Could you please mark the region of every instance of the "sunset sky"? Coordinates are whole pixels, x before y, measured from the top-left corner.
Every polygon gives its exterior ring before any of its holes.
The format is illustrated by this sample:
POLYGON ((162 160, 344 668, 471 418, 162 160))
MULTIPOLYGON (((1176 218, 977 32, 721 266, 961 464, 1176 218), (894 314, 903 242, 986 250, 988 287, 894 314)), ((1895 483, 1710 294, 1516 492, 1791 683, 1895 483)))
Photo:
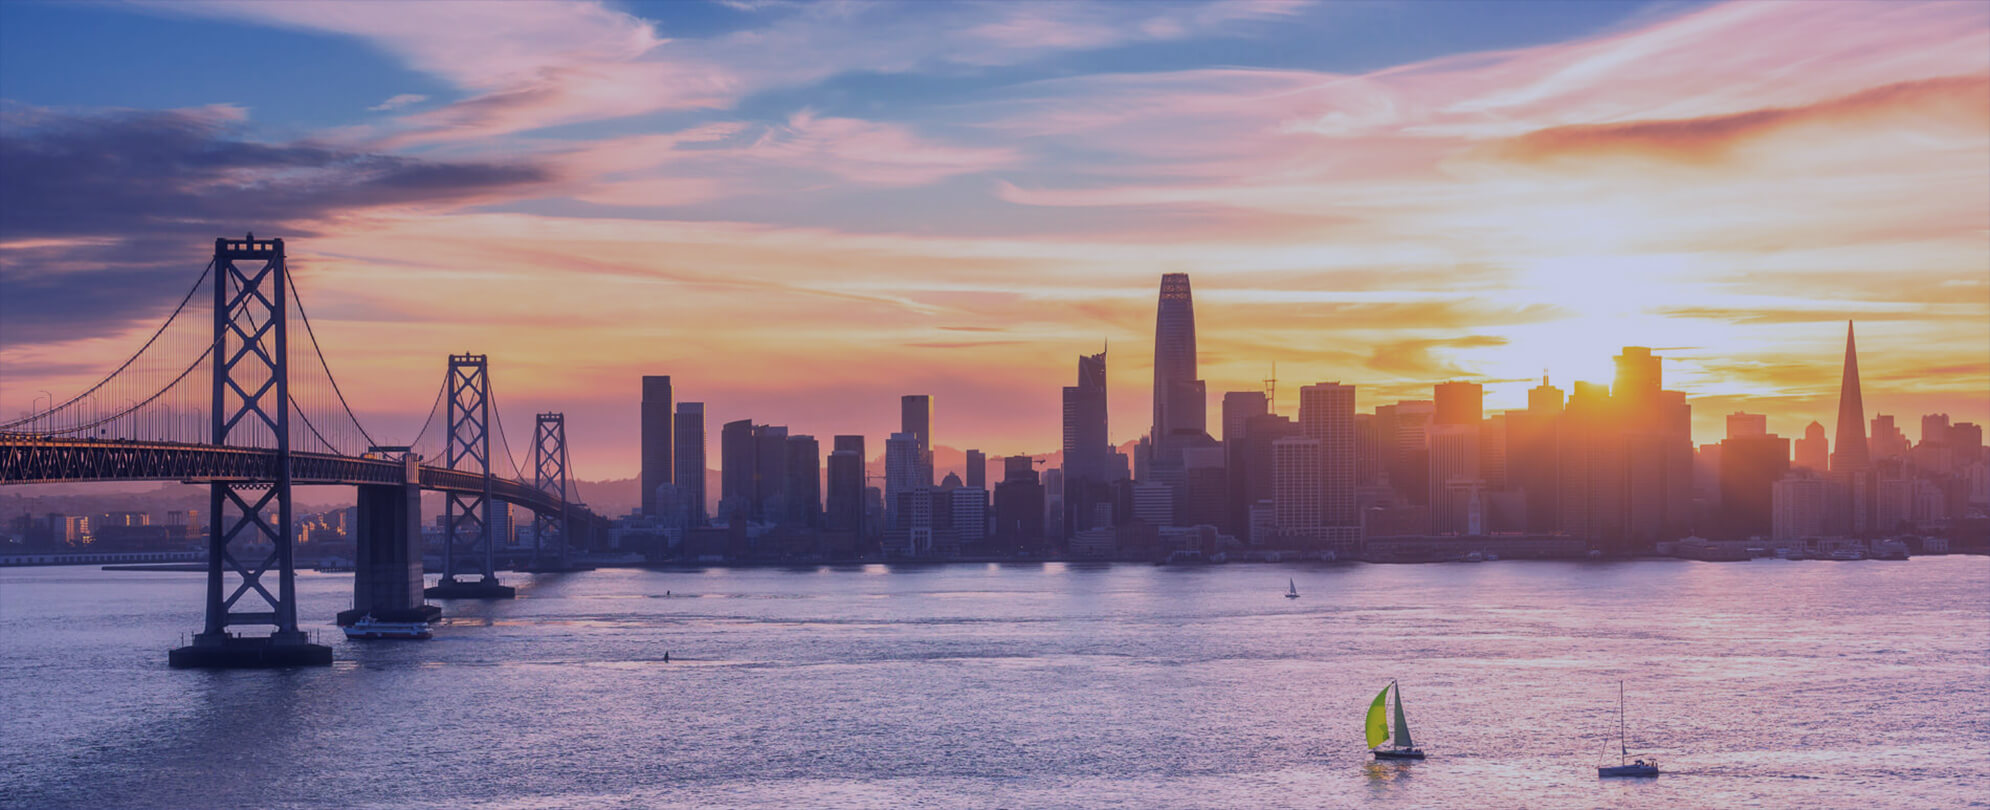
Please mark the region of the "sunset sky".
POLYGON ((1658 347, 1668 384, 1692 397, 1698 442, 1719 440, 1721 416, 1736 409, 1770 413, 1770 430, 1796 436, 1812 418, 1833 426, 1846 319, 1857 320, 1867 415, 1894 413, 1912 439, 1924 411, 1990 421, 1990 3, 1492 3, 1225 2, 1051 3, 683 2, 529 3, 205 2, 60 4, 9 0, 0 10, 0 414, 25 410, 38 389, 76 393, 131 354, 198 275, 219 235, 283 236, 320 341, 355 407, 384 442, 421 424, 451 352, 487 352, 507 410, 567 412, 576 472, 589 479, 635 474, 640 374, 671 374, 680 400, 705 401, 714 467, 719 423, 745 417, 820 436, 895 430, 898 394, 934 394, 936 443, 1003 453, 1056 449, 1060 386, 1073 383, 1076 357, 1110 343, 1111 438, 1125 442, 1148 429, 1155 292, 1162 272, 1191 273, 1213 424, 1221 391, 1258 388, 1275 361, 1288 415, 1300 385, 1330 379, 1359 385, 1360 408, 1428 394, 1443 379, 1483 380, 1489 409, 1520 407, 1537 379, 1606 381, 1619 346, 1658 347))

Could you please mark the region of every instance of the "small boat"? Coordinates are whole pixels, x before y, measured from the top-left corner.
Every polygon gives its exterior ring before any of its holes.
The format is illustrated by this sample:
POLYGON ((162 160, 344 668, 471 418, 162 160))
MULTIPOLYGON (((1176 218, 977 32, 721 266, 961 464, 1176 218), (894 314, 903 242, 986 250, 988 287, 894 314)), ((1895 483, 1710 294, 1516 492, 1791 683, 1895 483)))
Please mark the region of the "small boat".
POLYGON ((1621 777, 1656 777, 1659 773, 1658 765, 1655 758, 1647 758, 1641 757, 1633 761, 1629 758, 1625 731, 1623 682, 1620 680, 1620 766, 1598 766, 1598 778, 1621 777))
POLYGON ((1296 584, 1293 580, 1289 579, 1289 590, 1284 594, 1285 598, 1291 599, 1295 599, 1299 598, 1299 594, 1296 589, 1296 584))
POLYGON ((1832 552, 1829 556, 1829 559, 1837 561, 1859 561, 1865 559, 1865 554, 1861 551, 1854 549, 1840 549, 1832 552))
POLYGON ((391 622, 377 620, 369 613, 343 629, 349 639, 359 640, 368 639, 408 639, 415 640, 432 638, 432 634, 427 622, 391 622))
POLYGON ((1474 563, 1479 562, 1483 562, 1487 559, 1482 552, 1474 550, 1461 557, 1461 561, 1474 563))
POLYGON ((1393 680, 1374 699, 1367 714, 1365 725, 1366 742, 1376 760, 1425 760, 1424 752, 1413 746, 1402 704, 1399 685, 1393 680), (1386 715, 1386 704, 1391 688, 1395 688, 1394 719, 1394 736, 1391 742, 1386 715), (1387 748, 1381 747, 1386 741, 1391 743, 1387 748))

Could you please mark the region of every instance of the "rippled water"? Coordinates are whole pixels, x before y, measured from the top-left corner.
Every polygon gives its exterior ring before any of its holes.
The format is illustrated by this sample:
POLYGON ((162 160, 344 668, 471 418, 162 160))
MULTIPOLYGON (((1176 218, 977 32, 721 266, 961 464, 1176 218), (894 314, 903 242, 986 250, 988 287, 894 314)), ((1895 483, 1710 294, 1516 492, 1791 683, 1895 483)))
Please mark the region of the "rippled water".
POLYGON ((200 623, 201 575, 62 569, 0 570, 0 803, 25 807, 350 806, 521 807, 783 806, 1166 807, 1984 807, 1990 799, 1990 559, 1950 557, 1905 562, 1523 563, 1313 567, 1241 565, 1193 569, 1073 564, 598 572, 507 577, 521 588, 517 601, 451 603, 434 641, 347 643, 328 622, 349 596, 350 575, 300 574, 303 610, 335 648, 335 667, 279 673, 168 670, 164 651, 200 623), (1369 763, 1359 737, 1365 705, 1390 678, 1401 679, 1412 729, 1432 758, 1403 765, 1369 763), (1628 680, 1632 749, 1660 756, 1668 772, 1655 780, 1598 780, 1592 767, 1612 753, 1618 680, 1628 680), (1302 599, 1281 598, 1288 577, 1297 580, 1302 599))

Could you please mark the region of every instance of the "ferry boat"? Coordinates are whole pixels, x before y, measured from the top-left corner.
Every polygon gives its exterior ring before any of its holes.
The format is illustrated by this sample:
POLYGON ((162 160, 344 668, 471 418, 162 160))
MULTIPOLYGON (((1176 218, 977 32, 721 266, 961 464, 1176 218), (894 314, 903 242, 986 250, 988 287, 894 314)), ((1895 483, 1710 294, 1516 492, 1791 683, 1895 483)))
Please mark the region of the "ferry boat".
POLYGON ((359 640, 366 639, 408 639, 413 640, 428 639, 433 637, 427 622, 388 622, 375 619, 370 613, 343 629, 349 639, 359 640))

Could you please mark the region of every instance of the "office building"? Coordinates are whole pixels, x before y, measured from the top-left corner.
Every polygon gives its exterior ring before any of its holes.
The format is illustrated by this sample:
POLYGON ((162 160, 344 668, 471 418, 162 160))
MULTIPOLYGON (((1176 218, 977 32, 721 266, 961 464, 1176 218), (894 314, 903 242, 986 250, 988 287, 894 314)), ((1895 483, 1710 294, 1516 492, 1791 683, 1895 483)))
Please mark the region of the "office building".
POLYGON ((833 438, 833 448, 827 463, 826 527, 830 530, 863 533, 865 476, 864 437, 860 435, 838 435, 833 438))
POLYGON ((1106 352, 1080 356, 1077 363, 1077 385, 1063 387, 1062 488, 1057 498, 1060 502, 1057 537, 1068 537, 1069 533, 1098 527, 1090 524, 1097 504, 1111 502, 1109 461, 1112 450, 1108 436, 1106 352))
POLYGON ((655 492, 659 485, 673 482, 673 464, 672 443, 673 439, 671 378, 667 376, 646 375, 642 378, 640 486, 641 512, 646 515, 655 516, 655 492))
POLYGON ((723 424, 721 432, 721 497, 717 517, 730 525, 740 525, 751 518, 756 497, 757 455, 753 423, 749 418, 723 424))
POLYGON ((1150 435, 1154 464, 1175 468, 1180 462, 1178 435, 1206 435, 1206 399, 1204 382, 1197 378, 1197 348, 1191 287, 1188 274, 1170 273, 1162 276, 1157 307, 1154 363, 1153 420, 1150 435))
POLYGON ((674 457, 673 482, 680 491, 687 507, 685 514, 691 529, 707 525, 706 451, 703 404, 698 402, 684 402, 677 404, 673 428, 674 436, 674 457))
POLYGON ((1743 438, 1758 437, 1767 435, 1767 416, 1763 414, 1752 414, 1738 411, 1727 415, 1726 420, 1726 438, 1738 439, 1743 438))
POLYGON ((818 442, 811 435, 790 435, 785 438, 785 469, 786 481, 783 487, 784 501, 782 524, 799 528, 821 528, 821 455, 818 442))
POLYGON ((1810 470, 1821 475, 1829 470, 1829 440, 1822 425, 1814 420, 1806 426, 1803 438, 1794 441, 1794 466, 1810 470))
POLYGON ((932 437, 932 401, 930 395, 906 395, 901 397, 901 433, 912 435, 917 444, 916 463, 911 478, 917 486, 931 487, 934 483, 934 447, 932 437))

